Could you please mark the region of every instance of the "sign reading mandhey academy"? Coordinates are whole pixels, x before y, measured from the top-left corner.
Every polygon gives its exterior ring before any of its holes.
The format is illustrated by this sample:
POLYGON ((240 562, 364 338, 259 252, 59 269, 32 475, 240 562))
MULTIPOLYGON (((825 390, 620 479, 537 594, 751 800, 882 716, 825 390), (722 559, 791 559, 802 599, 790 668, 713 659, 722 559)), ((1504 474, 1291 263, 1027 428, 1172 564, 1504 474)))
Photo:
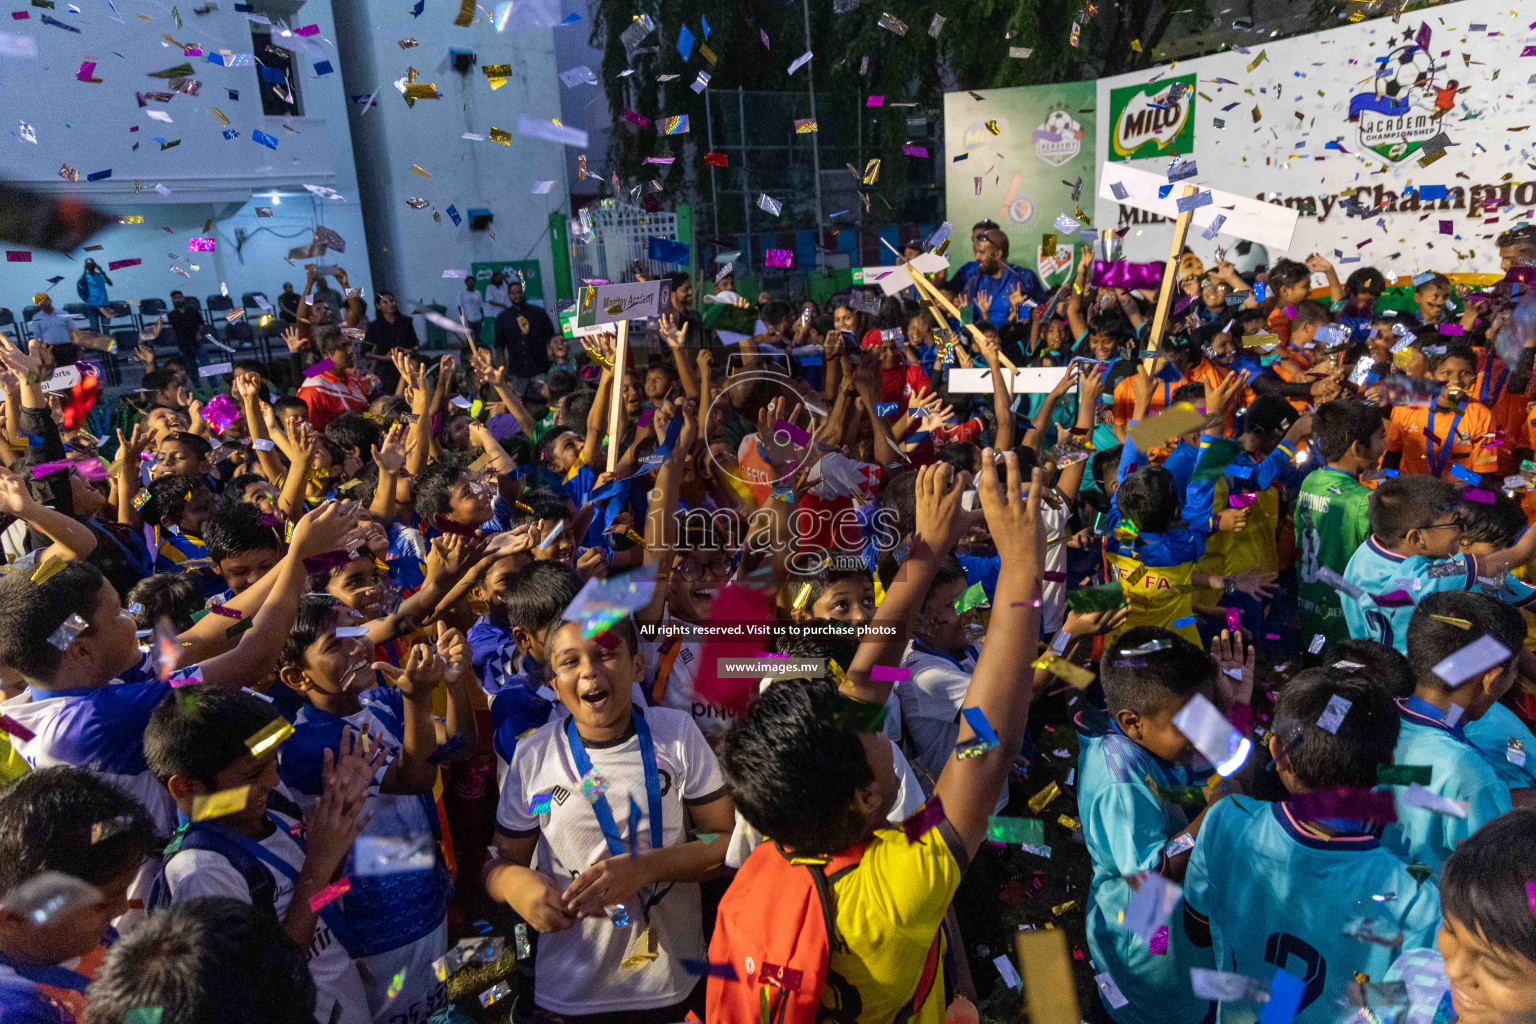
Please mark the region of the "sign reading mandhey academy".
POLYGON ((1196 75, 1189 75, 1115 89, 1110 92, 1108 161, 1119 161, 1193 153, 1195 136, 1196 75))

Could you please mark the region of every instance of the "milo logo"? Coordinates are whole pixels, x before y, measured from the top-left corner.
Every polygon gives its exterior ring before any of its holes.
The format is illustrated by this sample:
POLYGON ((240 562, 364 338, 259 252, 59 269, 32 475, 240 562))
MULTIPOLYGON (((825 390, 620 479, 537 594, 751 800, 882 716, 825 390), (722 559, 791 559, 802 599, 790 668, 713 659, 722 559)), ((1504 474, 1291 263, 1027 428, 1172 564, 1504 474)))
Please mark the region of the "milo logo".
POLYGON ((1194 140, 1195 75, 1112 90, 1110 104, 1111 136, 1110 161, 1122 161, 1146 157, 1192 153, 1194 140))

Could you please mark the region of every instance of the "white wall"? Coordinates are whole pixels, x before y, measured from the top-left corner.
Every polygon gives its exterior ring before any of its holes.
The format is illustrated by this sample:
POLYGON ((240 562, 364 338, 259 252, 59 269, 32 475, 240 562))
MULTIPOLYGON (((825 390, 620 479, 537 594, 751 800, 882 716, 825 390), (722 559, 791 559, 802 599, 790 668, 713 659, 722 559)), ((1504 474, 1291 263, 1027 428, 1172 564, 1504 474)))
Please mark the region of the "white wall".
POLYGON ((446 268, 466 269, 475 261, 539 258, 550 304, 553 298, 553 265, 546 229, 549 212, 567 207, 565 155, 558 144, 518 136, 518 115, 547 119, 559 117, 561 109, 552 31, 581 31, 529 26, 515 9, 503 33, 483 18, 471 27, 454 26, 450 11, 440 4, 419 18, 412 17, 410 3, 372 1, 338 5, 338 28, 346 90, 353 97, 378 91, 376 106, 351 105, 351 124, 373 266, 374 286, 395 289, 402 301, 449 302, 464 284, 441 277, 446 268), (418 100, 412 109, 393 84, 411 65, 418 69, 420 82, 435 83, 443 99, 418 100), (475 54, 474 70, 461 76, 450 68, 450 48, 471 49, 475 54), (505 86, 493 92, 480 66, 510 63, 512 72, 505 86), (494 214, 493 233, 469 230, 468 209, 487 208, 494 214), (512 132, 512 146, 461 139, 466 131, 486 136, 493 126, 512 132), (530 194, 536 180, 555 181, 548 195, 530 194), (409 197, 426 198, 433 206, 418 211, 407 204, 409 197), (456 227, 446 211, 454 205, 464 220, 456 227), (433 175, 427 180, 410 171, 414 163, 433 175), (400 49, 399 39, 416 38, 416 48, 400 49))
MULTIPOLYGON (((1299 260, 1316 251, 1337 262, 1341 278, 1360 267, 1375 266, 1391 277, 1431 269, 1448 273, 1499 273, 1496 235, 1519 223, 1528 223, 1536 203, 1536 171, 1531 170, 1529 126, 1536 117, 1536 101, 1527 80, 1536 70, 1536 61, 1520 54, 1536 41, 1530 5, 1511 5, 1498 0, 1468 0, 1404 14, 1400 20, 1378 19, 1293 39, 1250 42, 1250 53, 1227 52, 1098 81, 1097 155, 1100 180, 1112 183, 1118 163, 1105 163, 1115 126, 1109 122, 1112 90, 1129 85, 1189 75, 1199 76, 1193 154, 1201 184, 1298 208, 1301 215, 1288 253, 1268 252, 1268 263, 1285 254, 1299 260), (1372 91, 1377 62, 1414 37, 1427 24, 1435 86, 1459 83, 1454 109, 1427 129, 1446 133, 1451 143, 1441 159, 1421 168, 1422 152, 1410 152, 1394 161, 1361 144, 1359 125, 1348 121, 1352 96, 1372 91), (1344 189, 1370 188, 1366 205, 1374 205, 1379 189, 1386 208, 1366 218, 1348 216, 1337 200, 1344 189), (1450 190, 1446 200, 1403 201, 1404 189, 1439 184, 1450 190), (1496 211, 1483 208, 1491 195, 1500 195, 1506 204, 1496 211), (1247 70, 1263 51, 1265 61, 1247 70)), ((1124 253, 1130 260, 1162 260, 1167 255, 1172 223, 1138 218, 1124 238, 1124 253)), ((1209 263, 1218 245, 1231 251, 1238 240, 1224 234, 1208 241, 1192 231, 1188 244, 1209 263)), ((1097 227, 1122 224, 1120 204, 1100 198, 1093 207, 1097 227)), ((1130 161, 1134 166, 1157 173, 1167 171, 1169 156, 1130 161)))
POLYGON ((302 288, 303 272, 281 261, 289 247, 307 243, 316 222, 332 227, 349 242, 346 254, 327 256, 365 283, 369 275, 351 147, 346 132, 346 102, 330 7, 324 0, 282 5, 294 27, 318 24, 319 33, 307 40, 315 55, 299 54, 304 117, 262 117, 257 67, 224 68, 171 46, 162 36, 207 50, 253 52, 248 19, 227 3, 205 16, 191 13, 197 3, 178 3, 182 27, 175 26, 170 4, 149 0, 118 0, 116 21, 106 1, 83 2, 78 16, 61 3, 53 10, 23 7, 32 17, 0 23, 0 53, 35 46, 34 57, 0 56, 0 97, 8 136, 0 150, 0 178, 45 191, 78 195, 114 216, 142 215, 143 225, 114 225, 85 244, 106 246, 99 252, 58 255, 34 249, 32 264, 0 263, 0 303, 17 313, 56 274, 66 278, 52 289, 56 305, 76 301, 74 283, 86 254, 105 266, 111 259, 140 258, 143 264, 111 273, 113 298, 166 297, 174 287, 206 298, 225 280, 237 303, 243 291, 266 290, 273 298, 288 275, 302 288), (139 107, 135 92, 169 91, 167 82, 148 75, 187 62, 200 84, 199 96, 176 94, 170 102, 139 107), (211 217, 217 251, 191 257, 202 268, 189 280, 168 269, 211 217), (265 231, 245 247, 242 260, 233 249, 236 228, 274 227, 297 235, 281 246, 265 231), (251 195, 289 193, 273 219, 256 221, 251 195), (346 202, 311 201, 303 183, 327 186, 346 196, 346 202), (76 74, 83 59, 95 59, 99 85, 77 81, 76 74), (240 135, 229 141, 211 108, 217 105, 240 135), (251 141, 254 128, 280 140, 275 151, 251 141), (79 169, 79 183, 71 185, 58 176, 62 162, 79 169), (41 22, 44 13, 82 30, 77 34, 41 22), (327 58, 338 72, 317 78, 312 65, 327 58), (36 145, 19 140, 18 121, 33 126, 36 145), (85 176, 108 168, 113 176, 92 184, 85 176), (147 110, 164 111, 171 124, 149 118, 147 110), (182 142, 162 151, 154 136, 182 142), (169 195, 152 190, 162 183, 169 195))

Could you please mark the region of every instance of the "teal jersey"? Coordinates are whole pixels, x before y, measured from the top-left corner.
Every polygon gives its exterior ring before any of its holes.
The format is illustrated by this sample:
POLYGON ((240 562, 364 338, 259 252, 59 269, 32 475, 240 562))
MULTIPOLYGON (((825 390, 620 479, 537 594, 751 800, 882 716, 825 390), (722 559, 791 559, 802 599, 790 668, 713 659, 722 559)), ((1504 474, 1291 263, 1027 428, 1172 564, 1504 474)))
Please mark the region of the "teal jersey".
POLYGON ((1536 758, 1536 737, 1528 726, 1510 709, 1502 703, 1495 703, 1482 717, 1475 721, 1464 723, 1463 730, 1466 739, 1485 759, 1511 790, 1536 786, 1536 763, 1525 762, 1522 755, 1536 758), (1517 741, 1518 747, 1512 747, 1509 740, 1517 741))
POLYGON ((1112 977, 1129 1004, 1107 1012, 1120 1024, 1196 1024, 1209 1013, 1210 1002, 1194 995, 1189 978, 1190 967, 1211 967, 1210 951, 1194 947, 1180 923, 1182 903, 1174 908, 1168 923, 1169 939, 1166 953, 1152 954, 1147 939, 1139 938, 1119 923, 1132 891, 1124 876, 1161 871, 1167 860, 1165 849, 1170 839, 1186 829, 1192 817, 1189 807, 1160 799, 1158 791, 1167 787, 1192 785, 1187 769, 1158 758, 1129 739, 1101 712, 1084 712, 1077 717, 1080 746, 1078 803, 1085 841, 1093 863, 1087 920, 1087 941, 1096 966, 1112 977))
POLYGON ((1370 536, 1369 509, 1370 490, 1361 484, 1356 477, 1341 470, 1324 467, 1309 474, 1302 484, 1294 515, 1295 536, 1298 553, 1298 600, 1303 641, 1309 645, 1312 637, 1322 634, 1329 643, 1347 638, 1349 634, 1338 592, 1317 578, 1318 569, 1324 567, 1344 576, 1354 554, 1370 536))
MULTIPOLYGON (((1365 831, 1328 833, 1296 818, 1287 803, 1268 803, 1233 796, 1220 800, 1206 813, 1185 877, 1186 921, 1209 926, 1216 969, 1268 981, 1279 967, 1305 982, 1296 1024, 1334 1024, 1344 1018, 1339 1004, 1356 971, 1378 980, 1400 951, 1346 935, 1342 925, 1352 917, 1375 917, 1377 934, 1401 931, 1405 948, 1432 945, 1440 923, 1440 900, 1434 884, 1417 884, 1401 860, 1383 847, 1377 834, 1365 831), (1371 896, 1388 894, 1391 899, 1373 903, 1371 896)), ((1249 1024, 1257 1018, 1258 1003, 1220 1003, 1217 1016, 1220 1024, 1249 1024)))
POLYGON ((1504 602, 1524 608, 1536 601, 1536 590, 1507 573, 1498 587, 1479 584, 1480 571, 1476 557, 1462 554, 1440 559, 1401 555, 1388 549, 1373 534, 1350 558, 1344 579, 1366 593, 1359 601, 1344 593, 1339 596, 1351 637, 1376 640, 1406 655, 1406 631, 1416 603, 1431 592, 1477 590, 1504 602))
POLYGON ((1441 867, 1459 842, 1473 834, 1486 822, 1511 810, 1510 789, 1479 751, 1468 742, 1459 726, 1446 726, 1438 710, 1418 697, 1398 698, 1401 728, 1394 754, 1394 764, 1432 767, 1429 792, 1468 804, 1465 819, 1408 805, 1403 799, 1407 787, 1393 787, 1398 822, 1387 827, 1382 838, 1387 847, 1404 859, 1431 867, 1437 880, 1441 867))

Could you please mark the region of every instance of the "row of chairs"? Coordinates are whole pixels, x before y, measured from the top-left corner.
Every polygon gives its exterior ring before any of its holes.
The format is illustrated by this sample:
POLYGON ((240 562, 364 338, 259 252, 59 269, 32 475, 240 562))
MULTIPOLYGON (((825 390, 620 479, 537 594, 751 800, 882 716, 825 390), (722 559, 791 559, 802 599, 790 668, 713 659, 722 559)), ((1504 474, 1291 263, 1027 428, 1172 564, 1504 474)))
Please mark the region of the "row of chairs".
MULTIPOLYGON (((197 312, 217 342, 236 353, 248 352, 265 362, 271 359, 271 339, 288 325, 278 319, 276 306, 262 293, 243 293, 240 307, 245 315, 231 322, 228 315, 237 308, 230 297, 220 294, 207 295, 205 305, 192 295, 184 295, 184 302, 197 312), (268 303, 265 310, 257 300, 258 295, 268 303), (265 326, 261 322, 270 317, 265 326)), ((144 298, 134 305, 116 300, 105 307, 113 314, 111 318, 102 317, 102 331, 116 339, 118 353, 100 353, 108 386, 118 386, 122 377, 118 357, 129 357, 139 343, 141 332, 170 311, 170 303, 160 298, 144 298)), ((32 335, 29 323, 39 307, 30 304, 23 307, 20 319, 7 307, 0 307, 0 333, 24 347, 32 335)), ((93 322, 97 310, 82 302, 64 304, 62 311, 93 322)), ((156 349, 161 355, 177 351, 173 333, 167 323, 157 340, 156 349)))

